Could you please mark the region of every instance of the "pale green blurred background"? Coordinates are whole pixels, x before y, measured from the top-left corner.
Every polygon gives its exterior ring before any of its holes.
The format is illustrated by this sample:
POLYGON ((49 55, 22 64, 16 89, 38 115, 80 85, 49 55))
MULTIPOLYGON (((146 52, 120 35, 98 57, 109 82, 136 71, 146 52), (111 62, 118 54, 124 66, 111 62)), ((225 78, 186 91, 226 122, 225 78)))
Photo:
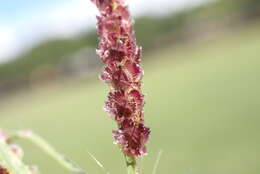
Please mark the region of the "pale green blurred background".
MULTIPOLYGON (((143 64, 145 71, 143 90, 146 95, 145 115, 147 124, 152 128, 152 135, 148 145, 149 155, 141 159, 143 174, 151 174, 159 149, 163 151, 156 174, 260 174, 260 140, 259 136, 260 112, 260 0, 224 0, 204 2, 187 1, 183 7, 170 9, 170 5, 178 4, 178 1, 172 1, 161 8, 166 12, 161 11, 154 7, 160 6, 162 2, 155 0, 153 6, 144 6, 149 2, 132 4, 131 9, 135 15, 135 24, 137 39, 144 49, 143 64)), ((8 52, 0 65, 0 127, 7 129, 26 129, 30 128, 47 139, 59 150, 73 159, 90 174, 100 174, 104 173, 89 156, 88 152, 92 153, 105 167, 112 174, 126 173, 123 156, 112 142, 112 129, 116 129, 116 125, 102 109, 109 88, 97 78, 102 66, 94 51, 97 45, 97 38, 94 24, 90 22, 80 30, 76 29, 74 34, 64 37, 57 34, 49 34, 47 39, 39 39, 28 44, 32 38, 40 38, 32 33, 41 28, 31 28, 32 34, 25 37, 24 43, 29 45, 22 50, 23 43, 17 42, 18 50, 11 47, 2 48, 2 53, 8 52)), ((19 141, 25 149, 25 160, 27 164, 37 164, 43 173, 54 174, 68 174, 56 162, 50 159, 37 148, 24 141, 19 141)), ((5 6, 18 8, 14 0, 5 6)), ((62 30, 68 27, 78 27, 71 24, 70 26, 61 26, 62 30)), ((60 16, 69 16, 74 14, 61 13, 60 16)), ((1 14, 2 19, 10 19, 4 17, 8 12, 1 14)), ((2 34, 11 43, 12 38, 2 34)), ((0 46, 6 45, 2 37, 0 46)), ((53 29, 47 28, 48 33, 53 29)), ((91 8, 86 5, 86 10, 91 8)))

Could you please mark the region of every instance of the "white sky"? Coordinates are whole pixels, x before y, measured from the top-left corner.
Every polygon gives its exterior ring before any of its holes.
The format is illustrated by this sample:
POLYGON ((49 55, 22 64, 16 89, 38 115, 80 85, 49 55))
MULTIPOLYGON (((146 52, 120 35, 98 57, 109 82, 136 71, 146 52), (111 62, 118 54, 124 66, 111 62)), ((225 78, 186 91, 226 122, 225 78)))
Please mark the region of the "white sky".
MULTIPOLYGON (((24 51, 29 48, 34 44, 49 38, 58 37, 71 37, 80 32, 95 26, 97 10, 90 0, 66 0, 53 6, 39 9, 33 9, 25 15, 27 17, 21 18, 20 15, 10 21, 7 15, 6 19, 7 23, 0 21, 0 63, 4 62, 24 51)), ((128 0, 130 8, 135 17, 143 14, 154 15, 171 13, 178 10, 200 4, 211 0, 140 0, 128 0)), ((4 16, 0 16, 0 19, 4 18, 4 16)))

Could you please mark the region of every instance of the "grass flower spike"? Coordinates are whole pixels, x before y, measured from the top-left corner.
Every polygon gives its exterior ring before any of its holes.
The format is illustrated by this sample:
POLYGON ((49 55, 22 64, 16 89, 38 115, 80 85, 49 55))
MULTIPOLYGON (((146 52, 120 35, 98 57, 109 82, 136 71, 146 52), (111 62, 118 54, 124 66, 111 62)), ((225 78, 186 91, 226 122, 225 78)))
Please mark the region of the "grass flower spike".
POLYGON ((140 65, 141 55, 141 48, 137 45, 133 29, 133 23, 127 5, 125 4, 125 0, 92 0, 99 10, 100 14, 97 18, 98 22, 98 33, 100 37, 100 43, 97 52, 104 64, 103 72, 100 78, 107 83, 111 89, 108 95, 108 100, 105 104, 105 109, 117 123, 120 129, 113 131, 115 142, 121 148, 122 152, 128 156, 135 157, 139 157, 144 155, 147 153, 145 144, 148 140, 150 132, 150 129, 144 125, 144 114, 143 110, 144 104, 144 96, 141 91, 141 80, 143 75, 143 71, 140 65))

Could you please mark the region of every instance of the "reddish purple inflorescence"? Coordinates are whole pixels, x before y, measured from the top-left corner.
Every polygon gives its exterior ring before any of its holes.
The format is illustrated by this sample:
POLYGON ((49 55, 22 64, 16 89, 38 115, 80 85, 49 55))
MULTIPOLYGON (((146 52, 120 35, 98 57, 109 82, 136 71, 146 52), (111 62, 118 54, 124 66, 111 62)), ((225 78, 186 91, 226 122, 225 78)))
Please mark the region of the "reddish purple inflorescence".
POLYGON ((105 64, 101 78, 104 81, 110 86, 111 90, 108 95, 108 100, 105 104, 105 109, 119 125, 119 129, 114 131, 115 143, 119 145, 122 151, 126 154, 132 156, 142 156, 146 154, 146 149, 145 145, 148 140, 150 129, 144 126, 144 115, 143 111, 144 103, 144 96, 141 91, 141 80, 143 75, 143 71, 140 65, 141 55, 141 48, 137 46, 137 45, 133 29, 133 22, 130 16, 128 8, 124 0, 92 0, 96 5, 100 12, 100 16, 97 17, 98 21, 98 33, 100 36, 100 43, 97 52, 104 64, 105 64))

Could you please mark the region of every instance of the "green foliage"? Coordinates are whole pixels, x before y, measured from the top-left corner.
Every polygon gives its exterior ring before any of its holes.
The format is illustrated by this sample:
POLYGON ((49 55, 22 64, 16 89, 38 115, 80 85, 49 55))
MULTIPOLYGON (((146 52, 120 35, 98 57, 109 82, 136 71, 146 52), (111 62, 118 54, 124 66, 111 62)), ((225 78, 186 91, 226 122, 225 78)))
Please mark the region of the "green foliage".
POLYGON ((250 13, 256 10, 259 10, 260 8, 260 1, 258 0, 221 0, 220 2, 222 3, 230 9, 233 9, 231 10, 236 11, 242 13, 250 13))
POLYGON ((180 33, 185 27, 186 22, 189 16, 188 12, 183 12, 175 15, 171 15, 164 17, 142 17, 137 20, 136 19, 135 27, 137 40, 141 46, 145 48, 143 49, 151 49, 156 47, 154 46, 158 46, 158 42, 161 43, 160 39, 161 40, 166 39, 163 37, 165 37, 172 33, 175 33, 175 37, 182 33, 180 33))
POLYGON ((90 33, 80 38, 72 40, 54 40, 48 41, 37 46, 17 59, 11 62, 4 64, 0 65, 0 82, 12 80, 25 79, 29 77, 33 71, 40 67, 45 66, 49 66, 50 70, 51 68, 55 69, 57 65, 66 59, 66 56, 71 54, 84 47, 91 45, 91 46, 96 45, 97 39, 97 35, 94 33, 90 33))

